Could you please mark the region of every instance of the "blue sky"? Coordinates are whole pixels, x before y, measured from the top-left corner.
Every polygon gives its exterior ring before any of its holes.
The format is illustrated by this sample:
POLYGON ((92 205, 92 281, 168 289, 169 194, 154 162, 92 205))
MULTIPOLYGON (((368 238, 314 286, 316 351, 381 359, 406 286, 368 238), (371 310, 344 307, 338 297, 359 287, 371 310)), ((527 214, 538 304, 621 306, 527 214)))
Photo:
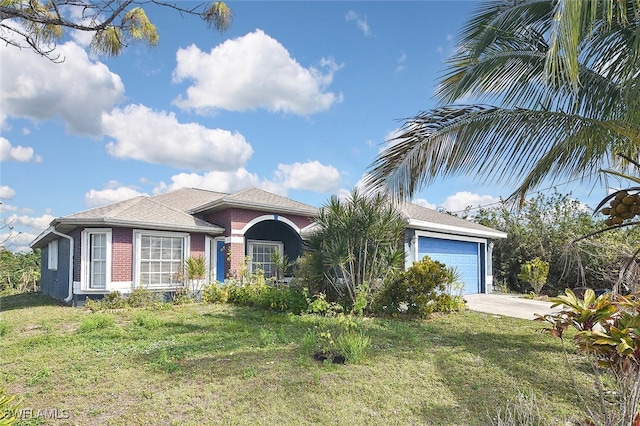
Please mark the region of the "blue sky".
MULTIPOLYGON (((455 49, 456 34, 476 5, 471 1, 228 2, 235 16, 229 31, 221 34, 209 29, 199 19, 182 17, 166 8, 150 8, 146 11, 161 35, 158 47, 130 46, 117 59, 90 55, 86 35, 71 33, 56 47, 66 60, 58 65, 25 50, 0 45, 0 193, 2 222, 11 225, 13 236, 4 244, 11 250, 23 250, 54 218, 140 195, 152 195, 183 187, 197 187, 230 193, 252 185, 319 207, 333 194, 344 194, 357 185, 385 142, 400 125, 402 119, 435 106, 432 96, 446 59, 455 49)), ((454 212, 469 205, 488 204, 511 193, 511 188, 478 182, 467 176, 441 181, 419 192, 414 201, 434 208, 440 206, 454 212)), ((583 201, 592 196, 588 188, 558 187, 583 201)), ((8 240, 9 227, 0 230, 0 241, 8 240)))

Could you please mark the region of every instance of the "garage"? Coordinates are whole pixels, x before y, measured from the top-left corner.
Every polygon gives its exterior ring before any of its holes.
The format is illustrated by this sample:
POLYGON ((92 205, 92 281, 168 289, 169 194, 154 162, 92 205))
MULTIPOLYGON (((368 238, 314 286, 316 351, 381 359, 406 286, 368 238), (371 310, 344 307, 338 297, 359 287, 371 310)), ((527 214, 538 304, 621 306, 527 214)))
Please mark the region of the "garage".
POLYGON ((418 259, 428 256, 433 260, 443 263, 449 267, 455 267, 461 276, 461 280, 464 284, 463 294, 470 294, 483 293, 481 275, 484 264, 480 242, 466 241, 420 236, 418 239, 418 259))

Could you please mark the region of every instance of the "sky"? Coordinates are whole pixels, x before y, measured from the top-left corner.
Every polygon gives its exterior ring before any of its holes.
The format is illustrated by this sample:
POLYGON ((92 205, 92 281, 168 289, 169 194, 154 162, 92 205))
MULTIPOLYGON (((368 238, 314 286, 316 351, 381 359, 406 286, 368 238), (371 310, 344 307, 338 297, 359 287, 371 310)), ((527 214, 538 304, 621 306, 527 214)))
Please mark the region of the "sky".
MULTIPOLYGON (((142 195, 150 196, 185 187, 201 188, 230 193, 254 186, 320 208, 333 194, 343 196, 357 186, 374 160, 405 119, 436 106, 433 95, 447 58, 455 51, 457 33, 478 4, 471 1, 257 1, 227 2, 234 15, 230 30, 219 34, 197 18, 183 17, 168 8, 148 7, 146 12, 159 31, 160 43, 154 48, 131 44, 115 59, 89 53, 87 34, 69 32, 55 49, 66 60, 58 64, 28 51, 0 44, 0 240, 12 251, 29 251, 29 244, 57 217, 142 195)), ((468 206, 489 205, 511 194, 513 188, 491 184, 464 176, 440 180, 416 194, 413 201, 427 207, 458 211, 468 206)), ((584 201, 604 192, 567 184, 557 189, 584 201)))

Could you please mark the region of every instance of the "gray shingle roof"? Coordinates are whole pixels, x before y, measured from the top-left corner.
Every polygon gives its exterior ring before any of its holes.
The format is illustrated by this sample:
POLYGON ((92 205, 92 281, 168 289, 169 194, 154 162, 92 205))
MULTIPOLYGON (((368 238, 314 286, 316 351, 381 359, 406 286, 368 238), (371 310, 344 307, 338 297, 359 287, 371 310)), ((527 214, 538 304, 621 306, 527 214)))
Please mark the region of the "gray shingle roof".
POLYGON ((152 199, 165 205, 184 212, 189 212, 201 206, 225 197, 229 195, 229 194, 194 188, 182 188, 177 190, 155 196, 152 199))
POLYGON ((137 226, 154 229, 167 229, 218 234, 223 232, 222 228, 195 217, 183 211, 164 204, 152 198, 142 196, 118 203, 81 212, 55 219, 51 224, 56 225, 116 225, 137 226))
POLYGON ((243 190, 212 201, 199 207, 193 209, 191 213, 197 213, 212 210, 219 210, 227 208, 241 208, 262 211, 280 213, 288 213, 312 217, 318 216, 318 208, 302 203, 256 188, 248 188, 243 190))
POLYGON ((434 210, 411 203, 406 203, 398 206, 409 221, 409 228, 428 230, 456 234, 471 235, 475 235, 496 238, 506 238, 507 234, 492 228, 488 227, 448 214, 438 212, 434 210))

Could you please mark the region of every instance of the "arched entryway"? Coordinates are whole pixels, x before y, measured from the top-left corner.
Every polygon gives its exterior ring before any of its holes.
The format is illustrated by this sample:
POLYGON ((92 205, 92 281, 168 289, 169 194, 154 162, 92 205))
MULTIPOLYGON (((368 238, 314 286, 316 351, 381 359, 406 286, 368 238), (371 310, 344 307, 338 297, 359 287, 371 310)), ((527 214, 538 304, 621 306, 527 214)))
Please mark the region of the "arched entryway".
POLYGON ((245 240, 245 255, 251 258, 251 266, 252 272, 258 268, 263 270, 267 278, 275 276, 275 271, 272 260, 273 253, 276 252, 281 255, 286 255, 289 260, 293 261, 302 255, 302 240, 298 232, 285 222, 280 220, 263 220, 252 225, 244 234, 245 240))

